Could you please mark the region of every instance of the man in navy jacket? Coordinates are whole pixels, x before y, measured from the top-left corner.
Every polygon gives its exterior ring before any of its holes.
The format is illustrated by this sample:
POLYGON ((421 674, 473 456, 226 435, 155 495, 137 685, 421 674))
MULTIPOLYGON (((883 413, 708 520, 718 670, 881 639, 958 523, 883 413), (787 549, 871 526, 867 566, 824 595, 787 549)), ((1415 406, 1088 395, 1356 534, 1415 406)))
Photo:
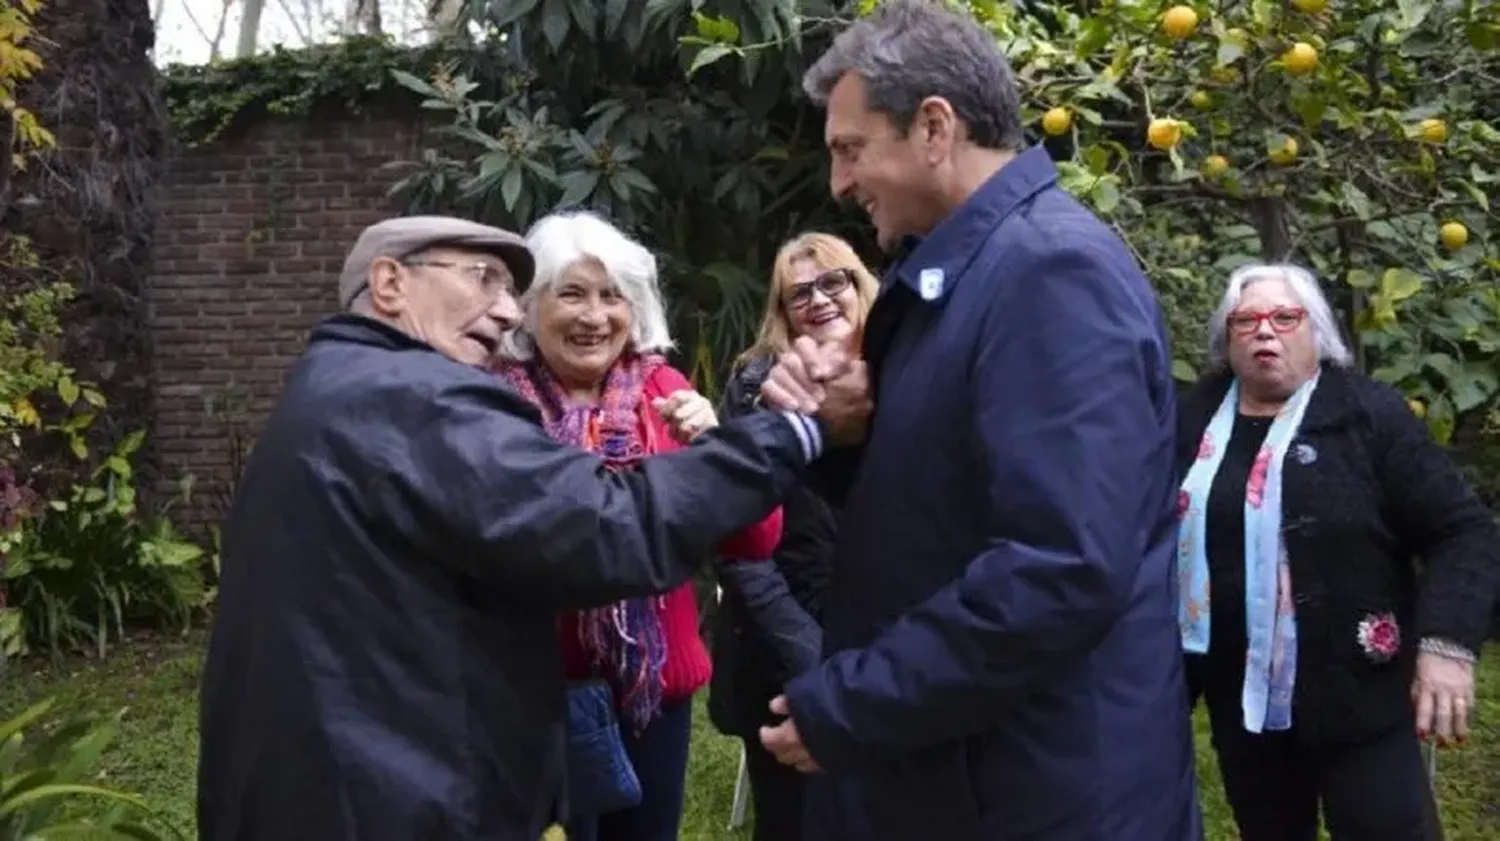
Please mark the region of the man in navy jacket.
POLYGON ((817 468, 843 506, 833 579, 826 597, 824 663, 790 682, 776 705, 791 718, 761 735, 780 760, 816 775, 808 792, 808 838, 825 840, 1190 841, 1200 837, 1189 713, 1176 625, 1174 399, 1168 346, 1154 292, 1119 238, 1056 184, 1056 171, 1044 148, 1025 148, 1014 79, 994 40, 974 22, 933 3, 892 0, 842 34, 803 80, 809 95, 826 106, 833 193, 866 209, 885 248, 905 252, 889 273, 869 319, 863 348, 876 407, 865 432, 839 393, 863 390, 857 375, 825 383, 805 367, 818 357, 810 347, 784 358, 762 391, 772 405, 791 406, 827 392, 823 413, 831 439, 861 439, 859 446, 831 452, 817 468))

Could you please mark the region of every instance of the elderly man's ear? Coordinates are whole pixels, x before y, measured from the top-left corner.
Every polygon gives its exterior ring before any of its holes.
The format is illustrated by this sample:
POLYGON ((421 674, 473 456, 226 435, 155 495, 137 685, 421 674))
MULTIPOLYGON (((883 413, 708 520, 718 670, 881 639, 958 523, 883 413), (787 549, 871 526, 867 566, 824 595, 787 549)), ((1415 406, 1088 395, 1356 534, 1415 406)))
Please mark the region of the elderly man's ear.
POLYGON ((405 309, 408 285, 411 277, 396 260, 388 257, 379 257, 371 263, 367 279, 369 304, 374 311, 383 315, 396 315, 405 309))

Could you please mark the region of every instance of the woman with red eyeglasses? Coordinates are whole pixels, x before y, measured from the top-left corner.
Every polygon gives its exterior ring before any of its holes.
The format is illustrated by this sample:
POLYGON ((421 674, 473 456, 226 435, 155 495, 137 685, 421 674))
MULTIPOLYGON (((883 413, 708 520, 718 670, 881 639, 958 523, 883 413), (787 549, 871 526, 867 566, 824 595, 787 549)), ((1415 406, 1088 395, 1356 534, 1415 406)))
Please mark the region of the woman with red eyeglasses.
POLYGON ((1500 529, 1399 393, 1353 370, 1352 359, 1315 277, 1299 267, 1255 265, 1235 271, 1211 326, 1210 355, 1219 367, 1184 397, 1179 409, 1180 622, 1191 690, 1206 702, 1226 793, 1243 841, 1314 841, 1321 811, 1332 841, 1439 839, 1440 830, 1419 743, 1463 744, 1474 709, 1474 668, 1500 579, 1500 529))
MULTIPOLYGON (((771 562, 725 558, 719 569, 724 595, 711 627, 714 675, 710 686, 709 713, 719 731, 743 739, 752 797, 755 841, 798 841, 802 836, 802 799, 807 776, 777 762, 759 741, 759 727, 775 723, 768 707, 789 679, 817 664, 821 658, 821 601, 829 576, 836 529, 834 510, 810 488, 797 487, 783 499, 783 535, 771 562)), ((867 314, 879 284, 847 242, 830 234, 811 232, 786 242, 776 256, 762 324, 756 342, 738 358, 734 376, 727 387, 721 416, 734 417, 757 407, 760 387, 779 353, 786 352, 794 338, 805 335, 820 343, 843 342, 857 355, 867 314)))

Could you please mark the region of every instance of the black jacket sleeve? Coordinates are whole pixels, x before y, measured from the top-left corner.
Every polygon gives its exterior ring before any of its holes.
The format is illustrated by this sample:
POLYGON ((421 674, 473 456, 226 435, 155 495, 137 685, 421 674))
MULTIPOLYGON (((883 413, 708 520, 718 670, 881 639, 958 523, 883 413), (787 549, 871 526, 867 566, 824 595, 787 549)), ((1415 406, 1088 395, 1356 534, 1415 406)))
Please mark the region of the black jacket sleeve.
MULTIPOLYGON (((691 447, 643 460, 635 471, 611 472, 592 453, 554 442, 537 422, 536 410, 498 381, 474 379, 439 389, 422 406, 403 412, 385 412, 398 420, 382 426, 362 425, 365 436, 350 443, 369 475, 353 491, 373 501, 374 513, 397 535, 476 578, 504 585, 522 598, 554 608, 580 608, 668 590, 688 578, 722 538, 763 518, 797 480, 809 447, 806 426, 778 413, 760 412, 710 431, 691 447)), ((377 388, 368 399, 381 399, 377 388)))
MULTIPOLYGON (((822 651, 822 630, 818 623, 796 600, 778 564, 760 559, 725 559, 719 566, 721 585, 741 603, 762 638, 769 642, 789 674, 800 674, 816 665, 822 651)), ((758 390, 770 369, 769 359, 756 359, 750 361, 729 380, 721 406, 721 414, 726 418, 740 417, 758 406, 758 390)))
POLYGON ((1500 529, 1446 452, 1432 440, 1424 424, 1411 413, 1398 391, 1368 379, 1364 389, 1374 432, 1376 464, 1387 511, 1397 534, 1422 563, 1416 619, 1418 638, 1444 638, 1479 653, 1486 639, 1492 606, 1500 585, 1500 529))
POLYGON ((739 600, 755 625, 761 638, 770 644, 789 675, 798 675, 816 666, 820 659, 822 646, 822 630, 818 623, 794 598, 786 580, 774 561, 746 561, 726 560, 720 567, 720 581, 732 597, 739 600))

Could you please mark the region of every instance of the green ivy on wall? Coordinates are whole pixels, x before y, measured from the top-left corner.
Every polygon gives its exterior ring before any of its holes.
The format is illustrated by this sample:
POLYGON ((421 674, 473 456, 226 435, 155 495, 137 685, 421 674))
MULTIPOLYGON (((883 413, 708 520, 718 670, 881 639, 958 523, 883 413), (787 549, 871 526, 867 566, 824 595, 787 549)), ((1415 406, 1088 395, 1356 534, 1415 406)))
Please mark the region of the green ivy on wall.
POLYGON ((393 83, 391 71, 400 70, 424 79, 460 57, 451 46, 404 47, 379 38, 363 36, 313 48, 290 50, 279 47, 249 58, 215 62, 204 65, 171 65, 162 72, 163 91, 177 142, 190 148, 214 142, 243 117, 262 113, 283 117, 305 117, 323 103, 341 103, 356 113, 384 89, 405 90, 393 83))

